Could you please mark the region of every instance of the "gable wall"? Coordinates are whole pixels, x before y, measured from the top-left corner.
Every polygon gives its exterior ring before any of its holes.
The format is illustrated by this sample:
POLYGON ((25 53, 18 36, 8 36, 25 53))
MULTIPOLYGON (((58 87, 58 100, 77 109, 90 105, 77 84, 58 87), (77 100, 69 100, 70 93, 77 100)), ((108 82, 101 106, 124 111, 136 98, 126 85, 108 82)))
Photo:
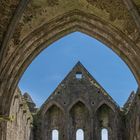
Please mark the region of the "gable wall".
MULTIPOLYGON (((122 136, 121 129, 122 125, 121 118, 121 114, 119 108, 113 101, 99 86, 83 69, 77 68, 73 70, 62 82, 55 91, 44 104, 41 109, 38 115, 38 120, 39 124, 38 126, 38 130, 36 130, 35 134, 40 133, 42 137, 40 137, 40 140, 47 140, 45 139, 51 140, 51 134, 52 130, 56 129, 59 130, 60 134, 60 139, 75 140, 76 135, 76 131, 80 128, 84 130, 85 134, 85 139, 88 140, 100 140, 101 138, 101 129, 103 128, 107 128, 109 132, 109 134, 110 140, 122 140, 122 136), (62 111, 56 115, 55 113, 50 115, 50 108, 51 110, 53 105, 60 109, 62 111), (82 79, 76 79, 75 74, 80 71, 84 74, 82 79), (102 111, 101 112, 103 113, 98 113, 101 109, 100 107, 102 107, 102 111), (45 118, 50 118, 53 119, 49 121, 45 118), (104 105, 108 108, 106 109, 105 107, 104 109, 104 105), (59 117, 59 114, 61 114, 61 117, 59 117), (57 116, 59 118, 54 118, 57 116), (106 124, 106 120, 107 118, 107 122, 106 124)), ((35 136, 37 140, 38 140, 38 136, 35 136)))

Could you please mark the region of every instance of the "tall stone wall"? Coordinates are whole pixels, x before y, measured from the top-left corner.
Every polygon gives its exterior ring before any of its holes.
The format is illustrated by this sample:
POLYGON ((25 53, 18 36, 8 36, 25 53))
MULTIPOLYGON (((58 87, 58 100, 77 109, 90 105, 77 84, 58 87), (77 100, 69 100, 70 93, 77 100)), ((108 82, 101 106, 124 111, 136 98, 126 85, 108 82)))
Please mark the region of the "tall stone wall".
POLYGON ((123 140, 122 131, 122 126, 123 128, 121 117, 121 112, 119 107, 113 100, 93 78, 81 65, 82 64, 77 64, 76 66, 68 75, 57 88, 54 92, 47 100, 43 105, 39 111, 36 123, 37 123, 37 127, 35 130, 36 140, 52 140, 52 133, 55 129, 59 131, 59 137, 61 140, 65 139, 70 140, 76 140, 76 133, 78 129, 82 129, 84 131, 84 135, 86 140, 101 140, 101 132, 103 128, 107 128, 109 136, 109 140, 123 140))
POLYGON ((0 121, 0 140, 5 140, 6 138, 6 130, 5 132, 6 128, 6 122, 4 122, 0 121))
POLYGON ((11 120, 7 121, 6 134, 6 139, 3 140, 32 140, 32 125, 33 119, 26 102, 20 92, 19 89, 16 89, 15 94, 11 103, 10 113, 9 117, 10 119, 11 120))
POLYGON ((131 105, 130 106, 129 110, 126 115, 125 117, 126 133, 125 132, 126 136, 126 140, 140 140, 140 90, 139 88, 133 100, 131 105))
POLYGON ((89 140, 101 140, 101 133, 104 128, 108 131, 108 140, 140 140, 140 89, 138 89, 137 93, 132 92, 128 100, 122 109, 118 106, 115 102, 99 84, 86 70, 79 62, 72 70, 68 75, 60 84, 37 112, 37 110, 31 98, 26 92, 23 97, 18 87, 16 90, 12 99, 10 107, 8 116, 0 116, 0 140, 52 140, 52 135, 55 130, 59 132, 59 140, 75 140, 76 136, 77 130, 82 129, 84 133, 84 139, 89 140), (33 118, 32 113, 35 113, 33 118))

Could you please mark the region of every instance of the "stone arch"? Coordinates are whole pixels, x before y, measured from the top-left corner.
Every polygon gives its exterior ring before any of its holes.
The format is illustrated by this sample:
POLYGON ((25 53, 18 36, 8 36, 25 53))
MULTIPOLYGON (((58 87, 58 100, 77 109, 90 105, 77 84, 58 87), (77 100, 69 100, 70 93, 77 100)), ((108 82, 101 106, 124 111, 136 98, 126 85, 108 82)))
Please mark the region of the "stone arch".
POLYGON ((70 111, 73 107, 75 105, 79 102, 80 102, 85 105, 89 112, 92 110, 90 108, 85 101, 81 98, 79 98, 75 100, 69 105, 68 110, 69 113, 70 111))
POLYGON ((70 128, 69 133, 69 137, 73 139, 73 140, 76 139, 76 132, 78 129, 82 129, 84 132, 86 139, 89 140, 91 138, 90 135, 90 130, 89 132, 90 128, 91 120, 90 113, 88 109, 84 103, 80 101, 77 101, 71 108, 69 112, 69 127, 67 128, 70 128))
POLYGON ((4 67, 1 72, 1 78, 4 79, 1 85, 0 92, 2 95, 1 101, 2 105, 1 104, 2 113, 7 113, 9 107, 9 103, 5 106, 5 103, 12 99, 13 94, 19 80, 25 70, 32 61, 43 49, 47 48, 50 44, 64 36, 70 33, 75 31, 79 31, 89 35, 97 39, 105 44, 120 56, 125 62, 129 67, 133 73, 139 84, 140 82, 140 73, 139 69, 140 65, 139 60, 139 55, 140 51, 137 47, 132 40, 129 39, 126 35, 121 32, 116 28, 104 21, 100 19, 100 18, 90 14, 88 14, 78 10, 74 10, 60 16, 49 22, 43 25, 34 31, 30 34, 20 43, 18 47, 9 59, 7 64, 4 67))
POLYGON ((51 140, 52 138, 52 132, 51 134, 52 130, 54 130, 55 129, 59 131, 60 138, 60 140, 63 136, 62 132, 63 133, 65 129, 65 118, 64 113, 57 105, 53 104, 46 110, 46 112, 43 117, 43 120, 40 121, 42 121, 42 125, 41 129, 42 127, 41 133, 42 131, 42 140, 50 139, 51 140))
POLYGON ((58 103, 56 101, 52 101, 48 103, 45 102, 41 108, 40 111, 43 116, 47 111, 47 110, 53 106, 54 105, 58 107, 59 109, 60 107, 60 109, 63 113, 64 115, 65 113, 64 108, 58 103))
POLYGON ((112 115, 114 115, 114 111, 110 108, 111 107, 106 104, 102 104, 98 109, 97 112, 97 118, 99 119, 100 123, 103 123, 101 124, 100 124, 102 128, 108 128, 109 126, 109 114, 111 111, 112 115))
POLYGON ((101 106, 105 105, 109 107, 109 109, 110 107, 112 111, 115 112, 116 112, 116 110, 120 107, 116 105, 116 108, 114 103, 113 105, 111 102, 104 101, 101 101, 98 105, 96 109, 95 108, 95 112, 97 112, 101 106), (118 108, 117 109, 117 107, 118 107, 118 108))
POLYGON ((84 133, 83 129, 78 129, 76 132, 76 140, 84 140, 84 133))
POLYGON ((104 128, 108 130, 108 136, 109 140, 118 140, 120 139, 119 134, 120 133, 122 132, 118 132, 121 130, 117 130, 119 127, 118 122, 120 122, 118 115, 119 112, 112 110, 112 108, 106 104, 105 103, 103 104, 97 109, 95 117, 96 123, 93 124, 97 127, 97 130, 95 130, 97 137, 100 137, 101 139, 101 130, 104 128))

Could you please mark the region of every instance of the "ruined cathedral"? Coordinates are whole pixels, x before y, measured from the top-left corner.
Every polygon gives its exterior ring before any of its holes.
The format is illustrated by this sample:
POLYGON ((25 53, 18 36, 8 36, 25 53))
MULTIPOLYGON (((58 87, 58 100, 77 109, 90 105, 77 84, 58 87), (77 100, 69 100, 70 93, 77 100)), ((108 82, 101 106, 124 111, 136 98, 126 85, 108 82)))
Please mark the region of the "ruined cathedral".
POLYGON ((4 120, 0 119, 0 135, 2 135, 4 140, 79 140, 77 135, 81 131, 80 135, 84 136, 80 140, 136 140, 140 140, 140 127, 139 123, 140 121, 140 117, 138 116, 134 119, 132 119, 132 115, 134 115, 135 111, 139 109, 139 116, 140 114, 140 104, 139 89, 136 94, 132 92, 128 100, 125 104, 123 108, 119 107, 115 101, 111 97, 95 79, 91 75, 79 61, 70 72, 54 91, 40 108, 36 108, 34 103, 32 99, 28 93, 22 95, 19 89, 16 89, 11 104, 10 113, 10 117, 4 120), (103 139, 103 135, 102 131, 106 130, 106 139, 103 139), (6 126, 6 131, 2 128, 6 126), (134 138, 133 134, 134 132, 134 138))
POLYGON ((78 140, 79 134, 81 134, 81 140, 102 140, 102 133, 106 133, 106 139, 111 140, 140 140, 140 0, 0 0, 0 140, 78 140), (39 109, 35 108, 35 105, 28 93, 23 96, 19 88, 17 88, 18 82, 29 65, 36 57, 42 51, 56 41, 69 34, 77 31, 85 34, 100 41, 113 51, 122 59, 132 72, 138 84, 138 89, 136 93, 132 93, 123 108, 119 107, 105 91, 85 69, 79 62, 74 69, 70 73, 58 87, 45 103, 39 109))

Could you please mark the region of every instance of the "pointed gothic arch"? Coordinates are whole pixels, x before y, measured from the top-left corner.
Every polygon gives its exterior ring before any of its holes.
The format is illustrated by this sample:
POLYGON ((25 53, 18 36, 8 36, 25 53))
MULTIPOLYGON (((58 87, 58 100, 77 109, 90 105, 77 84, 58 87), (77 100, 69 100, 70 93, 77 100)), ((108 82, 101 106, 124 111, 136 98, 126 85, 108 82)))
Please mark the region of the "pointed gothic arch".
POLYGON ((48 103, 45 102, 42 106, 40 110, 41 113, 44 114, 53 106, 55 105, 56 106, 63 112, 64 115, 65 113, 64 108, 58 103, 56 101, 52 101, 48 103))
POLYGON ((109 126, 110 120, 109 116, 110 117, 109 115, 110 113, 114 115, 115 115, 115 113, 111 108, 111 107, 106 104, 103 104, 98 108, 97 113, 97 117, 100 124, 99 124, 101 128, 108 128, 109 126))
POLYGON ((73 10, 60 16, 49 22, 43 25, 37 29, 27 36, 26 37, 19 45, 19 46, 12 55, 9 59, 8 62, 2 70, 1 75, 2 78, 3 76, 6 80, 2 84, 0 90, 1 90, 2 98, 4 100, 1 100, 2 106, 1 104, 1 109, 3 113, 7 113, 8 110, 9 112, 9 104, 5 106, 5 103, 12 99, 13 94, 16 87, 20 78, 24 72, 25 70, 32 61, 42 50, 46 48, 52 43, 64 36, 72 32, 79 31, 91 36, 97 39, 108 46, 110 48, 120 56, 130 68, 138 82, 140 81, 140 72, 138 68, 139 64, 138 59, 139 55, 138 55, 140 51, 138 49, 134 42, 132 41, 126 36, 116 28, 115 28, 100 18, 90 14, 88 14, 82 11, 77 10, 73 10), (21 57, 20 52, 22 52, 22 56, 21 57), (46 28, 49 26, 51 28, 46 28), (135 56, 135 58, 133 57, 131 56, 135 56))
POLYGON ((51 105, 46 108, 45 115, 49 114, 50 115, 51 114, 55 117, 59 117, 59 115, 64 115, 64 112, 63 111, 57 104, 53 103, 51 105), (52 114, 54 113, 58 113, 58 115, 56 116, 52 114), (57 111, 54 111, 55 110, 57 111), (61 113, 60 114, 60 112, 61 112, 61 113))
MULTIPOLYGON (((4 9, 10 12, 5 12, 1 19, 6 19, 6 22, 1 22, 2 24, 2 32, 6 31, 5 35, 3 32, 0 37, 1 41, 0 62, 1 69, 0 74, 0 114, 5 115, 9 114, 10 102, 14 93, 17 84, 21 76, 25 70, 31 62, 37 55, 41 51, 46 47, 45 43, 48 45, 63 36, 71 32, 76 31, 80 31, 88 34, 104 43, 121 57, 126 63, 132 71, 139 85, 140 85, 140 58, 139 54, 140 54, 139 44, 138 40, 132 39, 134 38, 129 37, 129 34, 124 34, 120 28, 116 28, 108 22, 104 22, 100 17, 100 14, 92 17, 92 16, 88 10, 88 5, 85 10, 83 9, 79 12, 75 11, 75 12, 71 11, 72 19, 69 15, 67 21, 64 15, 69 14, 64 11, 63 15, 59 17, 59 20, 55 20, 54 24, 48 23, 47 26, 51 27, 55 26, 54 30, 51 28, 48 34, 47 38, 43 43, 42 40, 38 38, 38 34, 35 34, 34 39, 32 37, 35 32, 33 32, 29 35, 27 33, 27 42, 22 46, 20 41, 17 48, 12 47, 8 44, 12 39, 15 29, 18 24, 20 25, 19 21, 22 15, 26 14, 22 11, 29 9, 27 7, 29 0, 15 0, 14 3, 11 1, 7 4, 6 0, 4 9), (9 60, 6 60, 8 55, 8 47, 14 49, 11 55, 9 60), (33 46, 36 42, 38 47, 32 47, 28 44, 32 43, 33 46), (64 26, 64 19, 67 23, 64 26), (55 29, 60 31, 54 32, 55 29), (24 51, 25 47, 27 50, 26 52, 24 51), (98 25, 97 22, 95 22, 99 19, 98 25), (22 59, 21 56, 19 56, 23 53, 22 59), (58 23, 58 26, 54 25, 58 23), (27 54, 27 57, 24 55, 27 54), (85 13, 87 9, 87 13, 85 13), (50 34, 53 36, 49 36, 50 34), (32 40, 30 41, 31 37, 32 40)), ((135 21, 131 25, 136 23, 139 30, 139 25, 140 17, 138 13, 138 7, 135 7, 136 1, 128 0, 124 0, 126 4, 123 8, 127 8, 128 11, 125 10, 124 13, 130 14, 130 17, 125 17, 135 21)), ((123 3, 121 3, 119 9, 122 8, 123 3)), ((135 24, 134 27, 130 27, 127 29, 131 28, 135 29, 135 24)), ((112 7, 109 2, 109 6, 105 7, 112 7)), ((132 33, 137 36, 136 32, 132 33)), ((73 7, 77 9, 80 7, 73 7)), ((75 4, 77 5, 76 1, 73 5, 75 4)), ((47 28, 43 28, 44 31, 47 28)), ((103 12, 102 12, 104 17, 105 16, 103 12)), ((109 11, 109 13, 113 11, 109 11)), ((48 29, 46 33, 47 35, 48 29)), ((48 13, 51 14, 51 12, 48 13)))
POLYGON ((75 100, 69 105, 68 110, 69 113, 73 107, 78 103, 80 102, 82 104, 87 108, 90 113, 91 109, 90 108, 85 101, 81 98, 79 98, 75 100))
POLYGON ((84 133, 84 137, 85 135, 86 139, 90 139, 90 131, 89 133, 88 128, 90 128, 89 123, 90 125, 90 119, 91 119, 89 110, 88 109, 84 103, 80 101, 77 101, 71 108, 69 111, 69 128, 71 128, 71 130, 69 130, 69 135, 72 136, 72 139, 76 139, 76 134, 78 133, 76 133, 78 129, 82 129, 84 133))
POLYGON ((64 116, 65 118, 63 110, 60 109, 62 108, 59 108, 56 104, 52 104, 46 111, 46 112, 43 119, 45 120, 43 120, 44 124, 43 122, 41 129, 42 127, 42 134, 41 138, 42 137, 45 139, 52 139, 52 135, 53 137, 52 132, 53 130, 57 130, 59 132, 59 136, 60 138, 62 137, 62 133, 64 129, 65 125, 64 120, 64 116))
POLYGON ((100 136, 102 136, 101 133, 103 129, 107 129, 107 133, 108 139, 118 139, 119 137, 119 133, 121 133, 121 130, 116 130, 115 127, 119 127, 117 123, 118 122, 116 121, 121 122, 121 120, 118 116, 119 114, 119 110, 117 109, 116 108, 114 112, 114 109, 113 111, 111 107, 104 103, 104 104, 101 105, 96 112, 96 121, 97 119, 96 125, 98 129, 98 136, 102 137, 100 136))
POLYGON ((105 101, 101 101, 97 107, 95 111, 96 113, 99 109, 100 108, 104 105, 109 106, 107 107, 111 108, 111 109, 114 113, 118 108, 119 110, 119 106, 115 103, 113 101, 113 103, 105 101))

